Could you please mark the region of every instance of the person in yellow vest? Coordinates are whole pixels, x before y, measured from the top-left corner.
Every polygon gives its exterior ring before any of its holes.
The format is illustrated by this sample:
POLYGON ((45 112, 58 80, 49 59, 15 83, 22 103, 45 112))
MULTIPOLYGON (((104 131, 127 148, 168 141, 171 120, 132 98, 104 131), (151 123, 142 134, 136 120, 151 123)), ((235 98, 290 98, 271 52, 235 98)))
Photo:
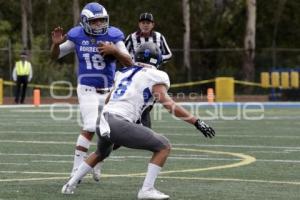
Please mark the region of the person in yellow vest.
POLYGON ((25 99, 27 86, 27 83, 31 81, 32 77, 32 68, 31 63, 27 60, 28 56, 26 52, 24 50, 20 55, 21 59, 15 63, 12 76, 14 81, 16 82, 15 102, 17 104, 21 103, 22 104, 23 104, 25 99), (22 86, 22 90, 21 88, 22 86), (20 97, 21 95, 21 99, 20 97))

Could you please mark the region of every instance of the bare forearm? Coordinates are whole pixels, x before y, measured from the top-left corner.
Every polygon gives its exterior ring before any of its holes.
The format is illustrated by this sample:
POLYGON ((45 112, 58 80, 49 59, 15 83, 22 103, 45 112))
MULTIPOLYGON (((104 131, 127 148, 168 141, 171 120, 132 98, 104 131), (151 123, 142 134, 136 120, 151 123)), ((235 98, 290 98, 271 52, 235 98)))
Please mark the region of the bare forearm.
POLYGON ((51 47, 51 58, 55 60, 58 59, 60 52, 59 44, 52 44, 51 47))
POLYGON ((178 105, 172 100, 173 101, 168 101, 168 103, 165 103, 164 106, 171 114, 181 119, 182 120, 186 121, 187 123, 194 124, 196 121, 198 119, 191 114, 184 108, 182 106, 178 105))

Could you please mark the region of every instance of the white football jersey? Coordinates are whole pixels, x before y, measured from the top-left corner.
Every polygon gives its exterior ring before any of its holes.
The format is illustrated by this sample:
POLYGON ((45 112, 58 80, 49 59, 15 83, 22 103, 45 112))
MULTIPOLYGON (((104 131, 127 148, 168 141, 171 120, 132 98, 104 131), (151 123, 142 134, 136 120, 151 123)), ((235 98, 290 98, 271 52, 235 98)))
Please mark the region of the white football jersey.
POLYGON ((170 87, 170 83, 168 75, 164 72, 154 68, 134 66, 135 67, 126 68, 116 74, 115 81, 115 86, 111 94, 108 104, 105 105, 103 109, 103 113, 107 112, 119 115, 130 121, 135 123, 138 119, 139 120, 144 109, 148 106, 154 104, 154 98, 152 94, 152 89, 154 85, 160 84, 164 84, 168 88, 170 87))

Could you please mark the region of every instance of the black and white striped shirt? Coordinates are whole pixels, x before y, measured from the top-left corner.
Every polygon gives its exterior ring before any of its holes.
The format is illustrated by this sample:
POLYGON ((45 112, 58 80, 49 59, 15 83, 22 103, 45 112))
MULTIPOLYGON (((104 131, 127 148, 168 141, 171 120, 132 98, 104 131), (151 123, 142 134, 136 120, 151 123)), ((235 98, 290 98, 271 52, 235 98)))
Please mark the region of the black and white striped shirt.
POLYGON ((162 57, 163 63, 165 63, 169 60, 170 60, 172 56, 172 52, 171 52, 169 47, 166 41, 164 36, 160 33, 155 31, 152 31, 149 37, 143 37, 140 31, 137 31, 133 33, 129 35, 128 35, 125 41, 126 48, 127 48, 133 59, 136 50, 140 44, 142 44, 146 42, 152 42, 156 44, 160 49, 162 53, 162 57))

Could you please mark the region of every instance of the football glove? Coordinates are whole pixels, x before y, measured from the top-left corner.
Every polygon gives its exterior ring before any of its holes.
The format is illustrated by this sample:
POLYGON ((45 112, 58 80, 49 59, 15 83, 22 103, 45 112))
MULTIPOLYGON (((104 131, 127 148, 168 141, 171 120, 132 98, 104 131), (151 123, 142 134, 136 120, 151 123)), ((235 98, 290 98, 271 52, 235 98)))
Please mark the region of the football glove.
POLYGON ((202 121, 199 119, 198 118, 194 124, 197 129, 206 137, 207 137, 211 138, 215 136, 215 132, 213 128, 212 128, 203 121, 202 121))

